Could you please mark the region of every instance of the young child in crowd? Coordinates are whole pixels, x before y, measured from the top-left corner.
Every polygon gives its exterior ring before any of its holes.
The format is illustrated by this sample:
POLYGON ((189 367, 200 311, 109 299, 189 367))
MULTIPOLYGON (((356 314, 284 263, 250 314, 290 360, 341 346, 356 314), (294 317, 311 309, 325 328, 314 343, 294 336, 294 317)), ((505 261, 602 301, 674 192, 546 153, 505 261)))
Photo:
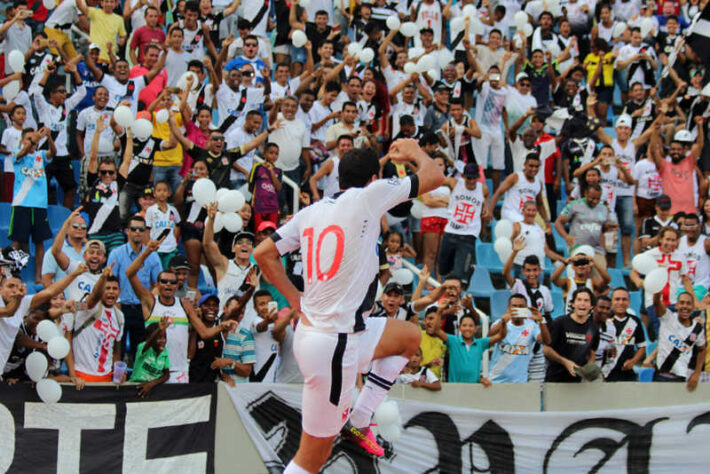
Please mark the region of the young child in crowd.
POLYGON ((420 346, 422 353, 422 359, 421 364, 430 369, 437 378, 441 378, 441 372, 446 351, 446 346, 442 340, 437 337, 437 331, 440 330, 440 318, 437 317, 437 306, 432 306, 427 309, 424 320, 424 329, 422 330, 420 346))
POLYGON ((402 258, 416 258, 417 252, 408 244, 403 242, 403 237, 401 233, 397 231, 390 231, 382 237, 386 244, 385 249, 388 261, 390 266, 390 270, 396 270, 402 268, 402 258))
POLYGON ((254 223, 254 227, 258 228, 260 223, 264 221, 278 222, 279 202, 278 196, 282 188, 282 170, 275 165, 279 155, 279 147, 274 143, 267 143, 263 152, 264 163, 256 163, 252 169, 249 180, 249 190, 253 194, 252 200, 254 223))
POLYGON ((135 361, 132 374, 130 380, 132 382, 141 382, 138 386, 138 395, 142 398, 148 397, 152 389, 156 386, 169 380, 169 372, 170 364, 168 351, 166 347, 166 328, 169 326, 170 322, 166 317, 158 323, 151 323, 146 329, 146 341, 139 344, 137 348, 135 361))
POLYGON ((416 353, 412 356, 407 364, 403 369, 397 380, 398 383, 409 384, 413 387, 422 387, 432 391, 437 391, 441 390, 441 384, 439 380, 429 368, 421 366, 422 356, 422 351, 420 347, 416 353))
POLYGON ((14 171, 14 167, 10 155, 12 151, 20 147, 22 132, 26 118, 26 110, 22 105, 17 105, 12 108, 9 115, 11 126, 4 130, 0 142, 0 154, 5 154, 3 170, 4 174, 3 185, 3 192, 0 200, 3 202, 11 202, 13 197, 14 171))
POLYGON ((158 240, 162 232, 166 229, 170 229, 170 231, 159 247, 158 253, 163 269, 167 269, 170 259, 177 254, 177 244, 179 237, 179 229, 180 217, 176 208, 167 202, 171 195, 169 184, 165 182, 156 182, 154 193, 156 202, 146 210, 146 224, 150 229, 150 238, 154 240, 158 240))

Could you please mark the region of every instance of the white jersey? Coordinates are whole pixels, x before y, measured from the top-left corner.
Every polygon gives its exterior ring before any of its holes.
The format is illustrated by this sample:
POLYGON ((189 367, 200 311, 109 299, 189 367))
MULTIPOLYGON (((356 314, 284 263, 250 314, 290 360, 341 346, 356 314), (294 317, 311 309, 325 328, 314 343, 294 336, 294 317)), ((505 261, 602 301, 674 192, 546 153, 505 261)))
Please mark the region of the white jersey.
POLYGON ((109 101, 107 105, 108 108, 115 108, 122 100, 129 100, 131 103, 130 107, 133 114, 135 115, 137 111, 139 93, 146 87, 146 76, 140 76, 129 79, 126 83, 121 83, 112 76, 104 73, 99 85, 105 86, 109 93, 109 101))
POLYGON ((613 166, 611 166, 608 172, 604 172, 602 168, 598 167, 601 176, 600 185, 602 189, 602 195, 601 199, 604 204, 606 204, 610 211, 613 213, 616 205, 617 189, 620 183, 626 184, 627 183, 619 179, 619 172, 617 168, 613 166))
POLYGON ((710 257, 705 249, 705 243, 708 237, 704 235, 700 235, 694 246, 689 244, 687 236, 683 236, 680 240, 677 251, 684 257, 687 268, 687 275, 690 279, 693 285, 701 285, 705 287, 710 286, 710 257))
MULTIPOLYGON (((619 143, 615 137, 612 142, 612 146, 615 156, 619 158, 630 175, 636 162, 636 148, 630 139, 624 148, 619 143)), ((634 196, 634 185, 622 181, 618 181, 616 196, 634 196)))
POLYGON ((516 278, 511 288, 511 293, 514 294, 518 293, 525 296, 527 305, 537 307, 541 314, 550 313, 554 310, 554 306, 551 293, 548 287, 544 285, 540 285, 536 288, 530 288, 523 280, 516 278))
POLYGON ((545 254, 545 234, 543 230, 540 226, 533 222, 533 224, 527 224, 520 220, 520 233, 519 235, 524 237, 526 244, 525 248, 518 252, 514 260, 514 263, 522 266, 526 257, 530 255, 534 255, 538 257, 540 263, 540 267, 544 270, 545 254))
POLYGON ((324 199, 302 210, 271 236, 281 256, 301 248, 304 280, 304 290, 301 299, 301 308, 315 329, 325 332, 351 333, 364 330, 364 319, 371 310, 375 300, 379 262, 377 254, 381 218, 388 209, 418 195, 418 176, 414 175, 403 179, 393 178, 375 181, 364 188, 350 188, 335 198, 324 199))
MULTIPOLYGON (((0 377, 4 371, 5 366, 13 348, 18 331, 25 315, 29 313, 31 303, 34 295, 25 295, 21 301, 18 309, 11 317, 0 318, 0 377)), ((0 296, 0 307, 4 308, 6 306, 3 299, 0 296)))
POLYGON ((636 163, 633 167, 631 175, 634 180, 638 181, 638 184, 636 188, 636 196, 646 199, 654 199, 662 194, 662 180, 654 162, 644 159, 636 163))
MULTIPOLYGON (((89 156, 96 128, 96 124, 99 117, 103 117, 104 123, 108 124, 110 122, 113 110, 109 108, 104 108, 103 110, 99 110, 94 107, 88 107, 79 113, 77 119, 77 130, 84 132, 84 137, 83 144, 85 156, 89 156)), ((116 138, 115 132, 112 127, 108 126, 102 131, 99 144, 98 157, 113 155, 113 143, 116 138), (108 145, 104 145, 100 142, 104 142, 108 145)))
MULTIPOLYGON (((65 292, 67 300, 78 302, 82 301, 92 291, 94 286, 100 277, 100 273, 93 273, 86 271, 72 281, 65 292)), ((71 260, 64 274, 71 274, 83 261, 71 260)))
POLYGON ((229 119, 234 121, 225 129, 225 135, 231 131, 242 126, 246 115, 249 111, 258 109, 264 101, 264 88, 260 88, 250 87, 246 88, 241 86, 235 91, 225 84, 221 84, 217 90, 216 95, 218 109, 219 123, 222 127, 225 121, 229 119), (230 117, 235 117, 235 119, 230 119, 230 117))
POLYGON ((466 188, 464 179, 458 178, 457 183, 451 194, 448 210, 449 214, 447 224, 443 232, 453 234, 479 236, 481 227, 481 214, 484 198, 482 184, 477 182, 475 187, 472 191, 466 188))
POLYGON ((702 347, 706 342, 704 331, 696 329, 696 326, 703 324, 691 320, 691 324, 686 327, 679 320, 676 312, 667 310, 660 320, 658 352, 656 362, 658 372, 669 372, 681 377, 687 377, 692 370, 689 365, 693 351, 693 346, 702 347))
POLYGON ((218 296, 223 309, 226 302, 232 296, 240 294, 240 290, 239 289, 246 279, 248 272, 252 265, 243 266, 237 265, 234 260, 230 260, 225 275, 217 282, 218 296))
MULTIPOLYGON (((418 7, 417 17, 414 20, 418 27, 418 31, 424 28, 432 28, 434 35, 433 43, 438 45, 442 44, 442 31, 443 21, 442 6, 440 2, 436 0, 429 5, 422 0, 418 7)), ((421 46, 420 34, 416 34, 414 37, 416 46, 421 46)))
POLYGON ((538 195, 542 190, 542 182, 537 178, 533 182, 529 182, 525 176, 524 172, 517 172, 518 180, 506 193, 502 208, 502 217, 513 222, 519 222, 523 220, 522 211, 525 202, 530 201, 535 201, 538 195))
MULTIPOLYGON (((686 276, 688 272, 687 264, 683 254, 678 249, 671 254, 663 253, 659 247, 655 247, 644 253, 653 257, 657 262, 659 267, 666 268, 668 273, 668 282, 661 292, 663 301, 667 305, 676 303, 678 290, 682 287, 681 277, 686 276)), ((644 306, 649 308, 653 303, 653 295, 648 292, 644 292, 645 298, 644 306)))
POLYGON ((279 363, 279 343, 273 336, 272 332, 274 327, 274 323, 269 324, 266 330, 262 332, 257 331, 257 325, 264 320, 257 315, 253 319, 249 329, 253 336, 254 340, 256 361, 253 368, 253 374, 257 382, 274 383, 279 363))
POLYGON ((73 332, 86 325, 82 331, 72 337, 72 350, 76 370, 90 375, 101 376, 111 374, 113 367, 114 343, 121 341, 124 329, 124 318, 122 312, 115 307, 107 308, 100 303, 92 309, 78 311, 75 316, 73 332))
POLYGON ((339 167, 340 159, 335 153, 330 159, 333 164, 333 168, 330 173, 323 178, 323 197, 331 197, 337 193, 340 189, 339 184, 339 173, 338 169, 339 167))
POLYGON ((145 321, 146 325, 153 323, 159 323, 163 317, 168 317, 172 322, 166 330, 166 345, 170 362, 170 372, 189 372, 188 345, 190 324, 188 316, 183 306, 182 301, 178 298, 174 298, 173 305, 166 305, 161 302, 159 297, 155 297, 154 304, 149 319, 145 321))

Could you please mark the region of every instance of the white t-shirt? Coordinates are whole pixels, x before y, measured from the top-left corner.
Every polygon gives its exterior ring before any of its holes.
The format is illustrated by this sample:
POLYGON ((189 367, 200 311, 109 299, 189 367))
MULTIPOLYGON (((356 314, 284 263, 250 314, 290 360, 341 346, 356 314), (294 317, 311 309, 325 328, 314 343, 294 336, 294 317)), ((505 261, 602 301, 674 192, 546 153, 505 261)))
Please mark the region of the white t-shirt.
POLYGON ((120 101, 126 99, 131 101, 131 109, 134 115, 137 110, 139 93, 146 85, 145 76, 140 76, 129 79, 125 84, 120 83, 112 75, 104 74, 99 84, 106 87, 109 93, 109 101, 106 107, 114 109, 120 101))
MULTIPOLYGON (((20 146, 22 131, 10 126, 4 130, 0 142, 6 149, 11 151, 20 148, 20 146)), ((14 173, 14 167, 11 155, 5 155, 4 164, 4 173, 14 173)))
MULTIPOLYGON (((612 147, 616 157, 618 157, 631 175, 633 167, 636 162, 636 148, 630 139, 624 148, 620 144, 615 137, 612 142, 612 147)), ((623 182, 619 182, 617 189, 617 196, 634 196, 634 185, 623 182)))
MULTIPOLYGON (((87 296, 93 289, 100 276, 100 273, 92 273, 88 271, 81 274, 70 283, 65 293, 67 300, 78 302, 87 296)), ((67 275, 72 273, 81 263, 85 263, 77 260, 71 260, 65 272, 67 275)))
POLYGON ((297 117, 293 120, 282 119, 281 127, 273 132, 269 136, 269 141, 276 143, 279 147, 279 157, 275 165, 285 171, 290 171, 298 168, 303 148, 310 148, 310 140, 309 131, 305 123, 297 117))
POLYGON ((403 373, 399 374, 396 380, 397 383, 408 384, 417 381, 427 383, 434 383, 440 380, 436 376, 431 370, 426 367, 421 367, 417 373, 409 374, 405 374, 403 373))
POLYGON ((271 92, 270 96, 271 100, 275 102, 277 99, 285 97, 290 95, 294 95, 296 91, 300 84, 300 77, 295 78, 287 80, 286 85, 283 86, 274 81, 271 82, 271 92))
POLYGON ((274 327, 274 323, 269 324, 264 332, 257 331, 257 325, 264 320, 257 315, 252 321, 250 329, 254 339, 256 360, 253 370, 254 375, 260 374, 260 372, 269 361, 273 355, 276 355, 260 382, 267 383, 274 383, 279 362, 279 343, 273 336, 272 332, 274 327))
POLYGON ((475 189, 471 190, 467 189, 463 178, 458 178, 456 185, 451 193, 448 209, 448 221, 444 231, 451 234, 479 236, 481 225, 481 212, 484 199, 483 192, 483 187, 481 183, 476 183, 475 189))
POLYGON ((322 120, 327 116, 333 112, 332 107, 323 105, 320 101, 315 101, 308 114, 310 121, 312 125, 311 130, 311 138, 314 140, 319 140, 325 143, 325 134, 327 130, 334 122, 332 118, 325 122, 321 127, 316 130, 312 130, 314 125, 322 120))
POLYGON ((689 277, 693 285, 701 285, 705 287, 710 286, 710 257, 705 250, 705 242, 708 237, 704 235, 700 235, 698 239, 694 245, 690 246, 687 236, 681 237, 678 248, 678 252, 684 256, 688 272, 687 276, 689 277))
POLYGON ((636 196, 646 199, 654 199, 662 194, 662 180, 655 163, 646 159, 638 161, 633 167, 631 174, 632 178, 639 182, 636 186, 636 196))
MULTIPOLYGON (((662 253, 659 247, 655 247, 643 253, 652 256, 657 262, 659 267, 668 269, 668 282, 662 291, 662 298, 665 304, 675 304, 677 300, 677 295, 678 291, 682 286, 681 278, 688 275, 688 268, 684 255, 677 250, 671 254, 662 253)), ((653 303, 653 295, 648 292, 644 292, 645 298, 645 307, 650 307, 653 303)))
MULTIPOLYGON (((507 92, 504 103, 504 106, 508 115, 508 124, 511 126, 531 108, 536 108, 538 104, 536 98, 531 94, 521 94, 518 90, 513 87, 510 87, 507 92)), ((518 130, 522 131, 529 127, 529 123, 530 119, 526 119, 522 126, 518 130)))
POLYGON ((172 49, 169 49, 166 55, 165 64, 165 69, 167 73, 167 87, 175 87, 180 78, 188 69, 188 63, 192 60, 197 58, 190 52, 186 51, 177 52, 172 49))
POLYGON ((186 52, 191 54, 196 59, 201 61, 204 56, 204 40, 202 28, 202 23, 198 20, 195 30, 190 30, 184 26, 184 22, 180 21, 180 25, 183 30, 183 36, 182 49, 186 52))
POLYGON ((510 220, 513 222, 519 222, 523 220, 522 211, 524 203, 528 201, 535 201, 538 195, 542 190, 542 182, 537 178, 532 182, 528 181, 523 172, 519 172, 517 181, 506 193, 502 208, 502 217, 510 220))
POLYGON ((165 229, 170 229, 170 232, 160 246, 157 252, 166 253, 174 251, 177 247, 177 243, 174 232, 176 225, 180 224, 180 216, 176 209, 168 203, 166 212, 162 212, 157 203, 150 206, 146 211, 145 218, 146 226, 150 228, 150 238, 156 240, 165 229))
POLYGON ((488 81, 483 83, 476 104, 476 114, 475 119, 482 133, 495 134, 501 134, 501 120, 502 110, 506 99, 506 95, 509 93, 508 88, 504 87, 497 89, 493 89, 488 81))
POLYGON ((679 354, 676 361, 671 367, 670 372, 681 377, 687 377, 693 370, 688 366, 693 353, 692 346, 702 347, 706 342, 704 331, 700 330, 696 337, 693 333, 695 326, 700 323, 691 320, 691 324, 687 327, 680 323, 677 313, 669 310, 660 319, 658 352, 656 360, 656 365, 657 369, 661 368, 668 356, 672 353, 675 348, 679 348, 679 354), (685 343, 687 339, 694 339, 690 344, 685 343))
MULTIPOLYGON (((79 113, 77 119, 77 130, 84 132, 84 138, 83 143, 85 156, 89 156, 98 118, 103 115, 104 123, 108 125, 113 111, 107 108, 98 111, 95 107, 88 107, 79 113)), ((113 151, 113 143, 116 138, 115 132, 111 126, 107 126, 101 134, 100 141, 111 145, 111 150, 105 149, 104 150, 100 142, 98 153, 98 157, 111 155, 113 151)))
MULTIPOLYGON (((25 315, 29 313, 31 303, 34 295, 25 295, 21 301, 17 311, 12 316, 8 317, 0 318, 0 374, 4 373, 4 368, 11 353, 20 326, 25 315)), ((0 307, 4 308, 6 306, 4 301, 0 296, 0 307)))
MULTIPOLYGON (((246 132, 243 126, 238 128, 231 128, 229 132, 225 134, 226 146, 227 149, 232 149, 246 144, 253 140, 256 136, 256 134, 246 132)), ((237 160, 237 164, 243 168, 249 173, 251 172, 256 154, 257 149, 255 148, 248 153, 237 160)), ((232 167, 230 171, 230 180, 243 180, 248 179, 248 176, 242 176, 240 172, 236 170, 232 167)))
POLYGON ((418 191, 418 179, 415 175, 402 179, 395 178, 377 180, 363 188, 350 188, 336 198, 325 198, 302 210, 271 236, 281 256, 302 248, 304 290, 301 299, 302 310, 314 327, 320 331, 349 333, 364 329, 364 319, 374 304, 379 264, 377 253, 381 217, 390 208, 414 196, 418 191))
POLYGON ((122 314, 116 307, 106 308, 100 302, 95 308, 88 310, 81 310, 76 313, 74 325, 75 330, 82 326, 88 319, 96 315, 95 321, 84 328, 79 334, 74 336, 72 340, 72 350, 76 370, 91 375, 99 376, 110 374, 113 369, 113 354, 114 344, 122 339, 124 328, 124 319, 122 314))

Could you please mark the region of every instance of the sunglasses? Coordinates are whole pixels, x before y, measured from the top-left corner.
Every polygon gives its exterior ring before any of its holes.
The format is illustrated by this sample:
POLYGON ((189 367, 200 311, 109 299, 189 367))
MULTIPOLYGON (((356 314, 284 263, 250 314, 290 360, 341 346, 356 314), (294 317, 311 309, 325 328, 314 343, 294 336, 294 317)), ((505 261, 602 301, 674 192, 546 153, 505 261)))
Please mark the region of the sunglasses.
POLYGON ((67 92, 67 90, 65 89, 56 89, 55 92, 60 93, 66 94, 67 92))
POLYGON ((99 170, 99 174, 102 175, 113 175, 115 174, 115 170, 99 170))
POLYGON ((212 139, 210 140, 217 141, 223 141, 225 140, 224 136, 214 136, 210 138, 212 139))
POLYGON ((130 227, 129 229, 134 232, 144 232, 146 229, 146 227, 130 227))
POLYGON ((72 228, 77 229, 85 230, 87 229, 87 225, 85 224, 79 224, 73 223, 72 226, 72 228))
POLYGON ((243 70, 242 75, 246 77, 250 77, 254 75, 253 71, 244 71, 243 70))
POLYGON ((258 44, 256 43, 245 43, 244 46, 247 47, 258 47, 258 44))
POLYGON ((235 242, 238 245, 248 244, 253 245, 253 241, 251 239, 245 238, 244 239, 240 239, 235 242))
POLYGON ((531 83, 527 82, 521 82, 519 85, 522 87, 530 87, 531 85, 531 83))
POLYGON ((158 281, 162 284, 168 284, 173 285, 177 284, 177 280, 175 279, 162 279, 162 278, 158 281))

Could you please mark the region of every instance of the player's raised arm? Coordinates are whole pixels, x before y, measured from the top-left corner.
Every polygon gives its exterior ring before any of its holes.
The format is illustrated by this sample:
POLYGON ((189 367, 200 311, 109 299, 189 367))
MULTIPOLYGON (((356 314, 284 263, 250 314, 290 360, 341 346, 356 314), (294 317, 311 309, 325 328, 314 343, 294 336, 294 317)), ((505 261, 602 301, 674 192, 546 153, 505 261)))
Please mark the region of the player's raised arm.
POLYGON ((445 178, 444 174, 435 164, 425 151, 421 149, 416 139, 399 139, 392 143, 389 150, 388 157, 395 162, 412 162, 416 164, 418 170, 416 174, 418 182, 417 196, 424 194, 437 188, 442 184, 445 178))

